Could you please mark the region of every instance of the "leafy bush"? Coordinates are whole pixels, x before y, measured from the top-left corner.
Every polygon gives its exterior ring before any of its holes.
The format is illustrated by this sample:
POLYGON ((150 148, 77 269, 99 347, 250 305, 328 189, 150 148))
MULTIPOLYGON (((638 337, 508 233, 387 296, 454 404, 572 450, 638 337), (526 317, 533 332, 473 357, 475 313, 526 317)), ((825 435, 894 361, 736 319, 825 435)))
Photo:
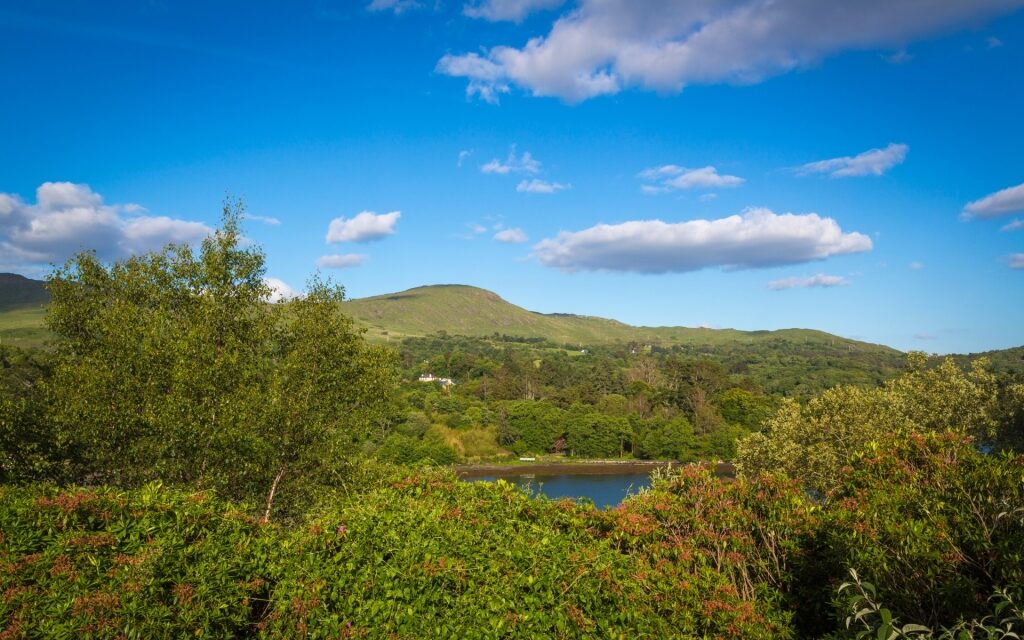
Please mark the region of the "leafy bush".
MULTIPOLYGON (((723 507, 723 522, 688 531, 691 506, 677 505, 672 489, 658 489, 616 512, 604 513, 566 501, 535 499, 506 483, 461 483, 449 472, 408 473, 370 468, 359 468, 358 490, 340 495, 305 526, 287 530, 246 516, 243 511, 202 494, 185 494, 153 485, 129 492, 35 487, 0 489, 0 633, 6 638, 34 636, 88 638, 125 637, 445 637, 478 638, 788 637, 787 615, 777 607, 770 588, 740 589, 742 573, 716 569, 715 562, 738 563, 710 535, 732 517, 730 506, 723 507), (661 501, 674 505, 662 514, 661 501)), ((749 523, 738 519, 730 530, 738 534, 749 523)), ((704 490, 714 490, 710 480, 694 479, 704 490)))
POLYGON ((870 442, 883 440, 894 434, 928 431, 951 431, 972 435, 982 443, 996 433, 1000 408, 998 384, 984 361, 975 362, 969 372, 962 371, 952 359, 946 359, 938 367, 928 368, 924 354, 910 354, 906 373, 877 389, 867 389, 850 386, 836 387, 802 405, 794 400, 787 400, 761 433, 752 433, 737 444, 737 463, 740 471, 753 475, 766 471, 781 471, 802 481, 806 487, 821 492, 832 490, 842 482, 842 468, 850 458, 860 453, 870 442))
POLYGON ((929 626, 952 625, 961 619, 982 618, 989 608, 987 598, 998 588, 1024 584, 1024 456, 980 454, 967 437, 947 432, 897 438, 869 449, 849 462, 842 487, 832 493, 822 530, 823 556, 818 560, 838 576, 850 566, 869 577, 894 615, 929 626))

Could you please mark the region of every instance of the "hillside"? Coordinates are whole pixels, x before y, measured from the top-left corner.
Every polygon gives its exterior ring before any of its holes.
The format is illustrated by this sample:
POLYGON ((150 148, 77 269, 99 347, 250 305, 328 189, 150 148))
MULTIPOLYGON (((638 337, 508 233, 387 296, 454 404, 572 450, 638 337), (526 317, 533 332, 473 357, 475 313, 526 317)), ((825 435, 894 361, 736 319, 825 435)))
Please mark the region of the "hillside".
POLYGON ((344 303, 345 310, 368 329, 371 338, 389 337, 424 336, 443 330, 450 334, 483 337, 499 334, 521 337, 543 338, 554 343, 588 345, 615 343, 632 343, 723 347, 730 345, 764 345, 777 341, 828 346, 847 352, 852 350, 891 354, 899 353, 888 347, 850 340, 820 331, 801 329, 762 331, 677 327, 637 327, 609 319, 568 314, 541 314, 513 305, 492 292, 465 285, 435 285, 414 288, 403 292, 353 300, 344 303))
POLYGON ((0 312, 27 307, 38 307, 46 304, 49 300, 49 294, 46 290, 42 281, 30 279, 18 274, 8 273, 0 273, 0 312))
POLYGON ((44 317, 44 308, 49 300, 49 294, 46 290, 43 282, 12 273, 0 273, 0 343, 25 347, 39 346, 44 342, 47 332, 43 325, 44 317))

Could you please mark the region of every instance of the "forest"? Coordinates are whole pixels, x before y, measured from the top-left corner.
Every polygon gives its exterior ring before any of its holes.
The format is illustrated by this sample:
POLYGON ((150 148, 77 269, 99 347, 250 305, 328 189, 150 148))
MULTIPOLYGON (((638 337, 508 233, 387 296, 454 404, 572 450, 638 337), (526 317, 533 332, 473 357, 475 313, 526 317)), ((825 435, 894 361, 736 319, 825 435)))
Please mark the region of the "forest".
POLYGON ((270 305, 261 249, 242 240, 242 205, 228 202, 219 229, 196 250, 182 244, 110 264, 83 252, 50 274, 46 323, 54 339, 46 349, 0 349, 0 638, 119 638, 226 637, 388 638, 1016 638, 1024 626, 1024 377, 986 361, 908 355, 897 365, 882 361, 851 366, 814 353, 752 355, 635 343, 578 346, 507 335, 406 337, 393 343, 369 342, 342 305, 344 289, 326 280, 311 280, 304 296, 270 305), (686 464, 655 472, 651 486, 612 509, 530 495, 506 483, 462 483, 449 465, 522 457, 672 459, 686 464), (707 461, 734 460, 739 477, 722 481, 707 461), (455 383, 420 382, 424 373, 455 383))

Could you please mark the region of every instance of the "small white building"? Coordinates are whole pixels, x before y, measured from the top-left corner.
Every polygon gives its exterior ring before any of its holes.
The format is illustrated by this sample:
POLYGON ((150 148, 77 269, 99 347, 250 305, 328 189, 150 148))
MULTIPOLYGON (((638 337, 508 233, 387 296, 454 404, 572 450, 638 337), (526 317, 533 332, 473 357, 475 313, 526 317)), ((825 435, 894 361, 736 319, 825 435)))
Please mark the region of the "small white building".
POLYGON ((435 382, 439 382, 441 385, 446 387, 450 385, 454 385, 455 383, 451 378, 436 377, 429 373, 421 375, 418 379, 419 382, 430 383, 435 382))

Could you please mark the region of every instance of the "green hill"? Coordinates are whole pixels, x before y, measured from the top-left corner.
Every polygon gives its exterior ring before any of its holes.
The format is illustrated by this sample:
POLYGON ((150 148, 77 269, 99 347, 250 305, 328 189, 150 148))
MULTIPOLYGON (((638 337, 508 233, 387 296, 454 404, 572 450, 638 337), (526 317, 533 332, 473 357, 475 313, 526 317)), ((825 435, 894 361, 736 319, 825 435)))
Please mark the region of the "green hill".
POLYGON ((345 310, 368 329, 371 338, 432 335, 442 330, 450 334, 483 337, 502 335, 545 339, 555 343, 586 345, 625 343, 672 345, 705 345, 712 347, 743 344, 761 345, 779 341, 821 345, 847 352, 852 350, 894 354, 899 352, 888 347, 850 340, 820 331, 801 329, 758 331, 680 327, 638 327, 603 318, 565 314, 541 314, 513 305, 492 292, 465 285, 436 285, 413 288, 403 292, 353 300, 344 303, 345 310))
POLYGON ((29 307, 39 307, 48 303, 50 297, 44 286, 44 282, 27 278, 21 275, 10 273, 0 273, 0 313, 14 309, 29 307))
POLYGON ((0 344, 16 345, 22 347, 38 346, 45 341, 47 334, 44 324, 45 305, 49 302, 50 297, 44 286, 43 282, 12 273, 0 273, 0 344))

